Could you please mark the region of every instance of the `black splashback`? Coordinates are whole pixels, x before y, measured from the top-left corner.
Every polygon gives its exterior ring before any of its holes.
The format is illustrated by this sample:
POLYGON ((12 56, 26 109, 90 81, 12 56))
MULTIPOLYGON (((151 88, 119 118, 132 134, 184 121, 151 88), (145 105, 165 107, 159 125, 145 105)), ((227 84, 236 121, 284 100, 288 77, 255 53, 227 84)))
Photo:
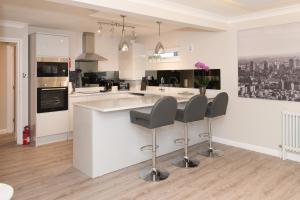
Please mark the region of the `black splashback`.
POLYGON ((207 71, 203 70, 196 69, 194 70, 148 70, 144 73, 147 78, 147 84, 150 86, 159 86, 161 82, 161 78, 163 77, 164 82, 163 86, 168 87, 178 87, 195 88, 199 88, 199 80, 205 78, 209 79, 209 83, 208 84, 207 89, 215 89, 220 90, 221 88, 221 74, 220 69, 211 69, 207 71))

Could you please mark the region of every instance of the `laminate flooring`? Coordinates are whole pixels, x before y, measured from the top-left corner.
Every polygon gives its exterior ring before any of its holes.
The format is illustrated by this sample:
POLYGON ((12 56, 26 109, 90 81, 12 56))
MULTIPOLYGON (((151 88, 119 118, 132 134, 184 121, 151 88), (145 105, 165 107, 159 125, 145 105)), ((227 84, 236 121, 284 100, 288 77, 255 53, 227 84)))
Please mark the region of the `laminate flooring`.
POLYGON ((14 187, 15 193, 13 199, 28 200, 50 200, 54 199, 73 200, 188 200, 238 200, 242 199, 249 200, 271 199, 278 200, 300 200, 300 164, 292 161, 283 161, 278 158, 220 144, 214 144, 220 149, 225 151, 224 157, 216 158, 206 158, 196 153, 199 149, 207 145, 203 143, 195 145, 190 148, 190 157, 200 160, 200 167, 191 169, 181 169, 172 165, 170 161, 183 154, 181 150, 159 157, 157 161, 160 167, 169 171, 171 176, 166 180, 156 183, 145 182, 137 177, 139 170, 151 165, 151 160, 103 176, 95 179, 91 179, 72 167, 72 142, 60 142, 39 147, 23 146, 16 146, 12 135, 0 135, 0 182, 8 183, 14 187))

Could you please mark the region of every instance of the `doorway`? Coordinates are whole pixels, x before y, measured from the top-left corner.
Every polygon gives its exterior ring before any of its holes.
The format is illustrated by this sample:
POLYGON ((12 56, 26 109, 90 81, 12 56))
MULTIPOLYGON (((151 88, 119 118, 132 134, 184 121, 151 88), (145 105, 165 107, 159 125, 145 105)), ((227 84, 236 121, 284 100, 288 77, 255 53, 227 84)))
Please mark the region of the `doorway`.
POLYGON ((9 42, 0 42, 0 99, 0 134, 13 134, 16 140, 16 126, 15 122, 16 110, 16 95, 15 88, 16 82, 15 78, 16 66, 16 48, 17 44, 9 42))

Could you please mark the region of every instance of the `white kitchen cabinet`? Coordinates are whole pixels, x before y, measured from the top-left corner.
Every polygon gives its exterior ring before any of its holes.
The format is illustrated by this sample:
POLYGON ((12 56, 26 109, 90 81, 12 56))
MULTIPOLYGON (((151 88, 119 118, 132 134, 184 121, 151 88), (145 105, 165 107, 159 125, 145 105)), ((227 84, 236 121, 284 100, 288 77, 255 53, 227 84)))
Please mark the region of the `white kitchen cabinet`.
POLYGON ((44 33, 35 33, 36 45, 36 56, 39 57, 69 57, 69 37, 63 35, 59 35, 44 33))
POLYGON ((141 80, 144 75, 145 77, 146 61, 146 52, 143 44, 133 43, 130 47, 129 51, 127 52, 120 52, 119 55, 119 73, 120 79, 129 80, 141 80))
POLYGON ((69 97, 69 105, 68 110, 69 108, 68 112, 69 110, 69 122, 68 124, 69 132, 72 132, 73 130, 73 109, 74 105, 72 104, 79 102, 83 102, 87 101, 87 96, 81 96, 79 97, 69 97))
POLYGON ((58 112, 38 113, 36 117, 36 131, 37 135, 35 136, 39 137, 48 136, 57 134, 66 133, 68 132, 68 111, 58 111, 58 112))

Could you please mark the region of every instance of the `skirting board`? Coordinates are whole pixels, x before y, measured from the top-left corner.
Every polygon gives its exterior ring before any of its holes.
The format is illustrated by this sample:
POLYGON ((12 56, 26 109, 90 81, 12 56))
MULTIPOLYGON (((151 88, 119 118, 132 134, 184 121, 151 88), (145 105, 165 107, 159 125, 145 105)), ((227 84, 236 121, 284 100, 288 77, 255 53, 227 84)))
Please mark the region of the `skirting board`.
POLYGON ((72 140, 73 138, 73 134, 71 133, 60 133, 62 134, 57 134, 48 136, 38 137, 36 142, 36 146, 39 146, 52 143, 64 141, 68 140, 72 140))
MULTIPOLYGON (((282 157, 281 149, 275 149, 264 147, 259 146, 251 144, 244 143, 231 140, 217 137, 213 136, 212 138, 213 142, 215 142, 239 148, 257 152, 260 153, 273 156, 280 158, 282 157)), ((289 152, 287 152, 287 156, 286 158, 293 161, 300 162, 300 154, 293 153, 289 152)))

